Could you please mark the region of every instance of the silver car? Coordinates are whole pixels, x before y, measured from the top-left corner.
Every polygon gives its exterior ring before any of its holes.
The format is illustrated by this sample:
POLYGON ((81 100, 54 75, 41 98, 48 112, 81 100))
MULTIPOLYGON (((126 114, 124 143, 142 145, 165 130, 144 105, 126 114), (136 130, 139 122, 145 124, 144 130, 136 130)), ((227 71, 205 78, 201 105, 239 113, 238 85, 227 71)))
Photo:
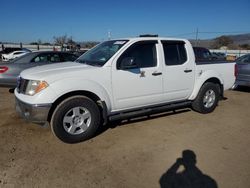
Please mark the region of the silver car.
POLYGON ((238 86, 249 86, 250 88, 250 54, 245 54, 247 55, 242 56, 237 59, 236 58, 236 62, 238 67, 238 73, 236 79, 236 81, 234 87, 235 89, 238 86))
POLYGON ((43 52, 35 52, 29 53, 14 60, 10 62, 6 63, 0 63, 0 87, 2 87, 15 88, 17 83, 17 78, 21 72, 25 69, 37 66, 45 65, 53 63, 56 63, 68 61, 73 61, 75 60, 79 57, 75 55, 70 53, 64 52, 60 52, 47 51, 43 52))

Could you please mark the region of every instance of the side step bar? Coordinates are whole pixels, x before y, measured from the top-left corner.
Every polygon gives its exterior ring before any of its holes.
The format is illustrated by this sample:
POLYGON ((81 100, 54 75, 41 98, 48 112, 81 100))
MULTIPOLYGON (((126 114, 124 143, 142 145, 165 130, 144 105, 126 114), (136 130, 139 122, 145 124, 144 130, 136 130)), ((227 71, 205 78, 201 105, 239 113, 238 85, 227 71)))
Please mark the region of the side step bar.
POLYGON ((134 111, 123 112, 109 116, 109 120, 112 121, 120 120, 125 119, 138 117, 148 115, 154 114, 166 111, 171 110, 177 109, 190 106, 191 105, 191 101, 184 101, 186 102, 182 102, 169 104, 164 105, 145 108, 134 111))

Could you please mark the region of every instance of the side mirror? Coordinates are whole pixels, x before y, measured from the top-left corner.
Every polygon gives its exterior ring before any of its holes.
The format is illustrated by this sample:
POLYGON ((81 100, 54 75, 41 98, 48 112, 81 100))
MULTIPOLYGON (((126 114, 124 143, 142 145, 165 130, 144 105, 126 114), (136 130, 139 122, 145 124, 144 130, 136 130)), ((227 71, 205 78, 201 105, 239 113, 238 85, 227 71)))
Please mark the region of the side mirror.
POLYGON ((135 58, 131 57, 125 57, 127 58, 123 58, 120 64, 120 69, 124 70, 127 69, 132 69, 139 68, 137 64, 136 63, 135 58))

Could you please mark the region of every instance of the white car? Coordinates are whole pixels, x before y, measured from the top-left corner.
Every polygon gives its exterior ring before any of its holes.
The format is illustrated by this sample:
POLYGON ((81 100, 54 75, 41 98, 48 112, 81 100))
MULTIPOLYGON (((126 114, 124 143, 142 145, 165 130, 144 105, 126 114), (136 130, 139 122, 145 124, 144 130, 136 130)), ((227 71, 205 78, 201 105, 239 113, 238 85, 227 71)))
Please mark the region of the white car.
POLYGON ((99 127, 109 121, 129 118, 137 116, 142 116, 160 112, 166 110, 184 107, 190 107, 196 111, 204 114, 214 111, 220 99, 223 99, 224 90, 231 88, 235 81, 235 73, 237 73, 235 63, 223 62, 216 62, 212 61, 199 63, 195 59, 193 48, 188 40, 167 38, 149 37, 139 37, 106 41, 98 45, 81 56, 74 62, 69 62, 35 67, 21 72, 17 88, 15 89, 16 103, 16 110, 21 116, 30 121, 38 123, 44 123, 49 122, 55 135, 64 142, 71 143, 82 141, 90 138, 94 135, 99 127))
POLYGON ((29 52, 24 50, 19 50, 21 51, 15 51, 8 54, 2 54, 2 61, 9 61, 16 58, 26 54, 26 53, 30 53, 29 52))

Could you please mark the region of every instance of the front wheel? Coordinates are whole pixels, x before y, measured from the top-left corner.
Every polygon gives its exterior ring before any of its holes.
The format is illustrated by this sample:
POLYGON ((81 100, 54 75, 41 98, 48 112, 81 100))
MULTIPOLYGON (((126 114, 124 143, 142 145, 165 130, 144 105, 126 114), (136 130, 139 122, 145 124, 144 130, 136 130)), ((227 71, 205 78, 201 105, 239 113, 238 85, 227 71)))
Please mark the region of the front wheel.
POLYGON ((88 139, 92 137, 96 132, 100 124, 100 112, 96 103, 87 97, 83 96, 75 96, 67 99, 58 105, 53 114, 51 120, 51 127, 52 131, 58 138, 64 142, 69 143, 75 143, 83 141, 88 139))
POLYGON ((220 94, 220 89, 218 84, 210 83, 212 82, 206 82, 201 88, 196 98, 193 102, 192 104, 192 108, 196 111, 204 114, 212 112, 216 107, 218 103, 220 94))

